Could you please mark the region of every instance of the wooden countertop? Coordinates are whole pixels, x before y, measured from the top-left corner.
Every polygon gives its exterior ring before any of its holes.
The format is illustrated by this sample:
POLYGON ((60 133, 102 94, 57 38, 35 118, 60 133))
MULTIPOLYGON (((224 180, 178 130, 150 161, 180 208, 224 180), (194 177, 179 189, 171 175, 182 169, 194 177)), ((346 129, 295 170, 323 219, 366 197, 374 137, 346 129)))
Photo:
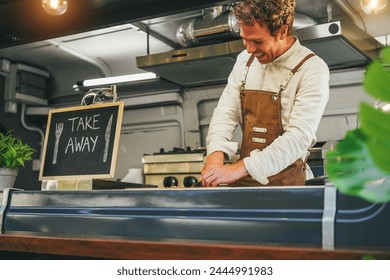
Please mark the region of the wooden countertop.
POLYGON ((167 242, 128 240, 80 238, 44 237, 4 234, 0 236, 0 251, 7 252, 18 252, 40 254, 46 254, 62 256, 70 256, 74 258, 125 259, 152 260, 167 260, 171 259, 192 260, 210 260, 233 259, 237 260, 244 259, 282 260, 286 259, 301 260, 316 260, 320 259, 341 260, 355 260, 370 257, 377 259, 390 259, 390 250, 386 251, 377 251, 348 249, 324 250, 320 248, 304 248, 271 246, 224 244, 197 243, 188 241, 184 242, 179 242, 171 241, 167 242))

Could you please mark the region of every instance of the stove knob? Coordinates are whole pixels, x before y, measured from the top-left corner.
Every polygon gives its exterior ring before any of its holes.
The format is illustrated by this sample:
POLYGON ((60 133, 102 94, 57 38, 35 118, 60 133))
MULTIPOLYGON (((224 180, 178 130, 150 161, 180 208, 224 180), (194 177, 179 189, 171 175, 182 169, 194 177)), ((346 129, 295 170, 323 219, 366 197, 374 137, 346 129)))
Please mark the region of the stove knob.
POLYGON ((193 176, 186 176, 183 181, 184 186, 187 187, 191 187, 195 186, 198 182, 197 178, 196 178, 193 176))
POLYGON ((171 176, 167 176, 169 177, 165 177, 163 183, 164 187, 169 188, 175 186, 175 187, 178 186, 178 181, 175 177, 171 176))

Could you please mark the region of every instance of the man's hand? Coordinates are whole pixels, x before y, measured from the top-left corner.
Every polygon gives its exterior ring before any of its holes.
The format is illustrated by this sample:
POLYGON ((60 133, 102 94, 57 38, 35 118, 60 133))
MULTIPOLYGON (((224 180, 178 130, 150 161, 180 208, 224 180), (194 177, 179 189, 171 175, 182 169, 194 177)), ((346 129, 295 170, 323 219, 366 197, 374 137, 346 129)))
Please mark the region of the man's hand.
POLYGON ((206 162, 205 166, 202 171, 200 180, 203 186, 209 187, 210 186, 217 186, 220 184, 228 184, 236 181, 244 176, 249 175, 244 165, 242 160, 229 165, 224 165, 224 156, 223 152, 216 152, 209 155, 206 162))
POLYGON ((224 165, 224 153, 221 151, 216 151, 207 156, 207 159, 205 165, 202 170, 201 172, 201 176, 200 181, 204 187, 205 185, 206 187, 204 177, 203 175, 208 173, 211 169, 216 167, 220 167, 224 165))

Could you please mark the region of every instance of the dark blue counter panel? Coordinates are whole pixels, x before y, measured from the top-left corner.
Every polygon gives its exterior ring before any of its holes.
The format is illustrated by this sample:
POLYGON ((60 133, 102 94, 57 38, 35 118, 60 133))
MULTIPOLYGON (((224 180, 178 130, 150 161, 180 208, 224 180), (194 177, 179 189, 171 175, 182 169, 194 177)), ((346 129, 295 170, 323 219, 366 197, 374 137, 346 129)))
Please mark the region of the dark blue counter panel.
POLYGON ((336 247, 353 247, 357 244, 363 247, 385 247, 390 248, 390 211, 388 203, 369 203, 364 200, 354 197, 342 195, 338 195, 337 202, 337 211, 335 229, 335 243, 336 247))
MULTIPOLYGON (((187 240, 218 243, 273 244, 285 244, 295 246, 307 246, 322 247, 323 243, 324 187, 285 187, 281 188, 216 188, 145 190, 93 191, 12 191, 9 198, 10 203, 4 218, 3 233, 52 236, 98 237, 103 238, 147 240, 187 240)), ((338 194, 334 204, 337 208, 334 223, 334 243, 337 248, 348 247, 390 247, 390 230, 388 224, 382 224, 385 220, 389 221, 390 214, 387 205, 375 205, 356 198, 338 194)))

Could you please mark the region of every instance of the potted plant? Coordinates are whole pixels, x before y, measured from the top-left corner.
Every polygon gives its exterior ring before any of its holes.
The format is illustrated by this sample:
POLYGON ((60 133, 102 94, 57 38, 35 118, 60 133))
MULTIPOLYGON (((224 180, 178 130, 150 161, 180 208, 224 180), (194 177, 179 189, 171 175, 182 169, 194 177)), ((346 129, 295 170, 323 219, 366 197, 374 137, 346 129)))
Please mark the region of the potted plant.
POLYGON ((21 139, 12 135, 10 130, 6 134, 0 133, 0 191, 6 188, 13 188, 18 172, 20 166, 24 167, 25 162, 32 160, 32 154, 36 151, 27 144, 24 144, 21 139))

